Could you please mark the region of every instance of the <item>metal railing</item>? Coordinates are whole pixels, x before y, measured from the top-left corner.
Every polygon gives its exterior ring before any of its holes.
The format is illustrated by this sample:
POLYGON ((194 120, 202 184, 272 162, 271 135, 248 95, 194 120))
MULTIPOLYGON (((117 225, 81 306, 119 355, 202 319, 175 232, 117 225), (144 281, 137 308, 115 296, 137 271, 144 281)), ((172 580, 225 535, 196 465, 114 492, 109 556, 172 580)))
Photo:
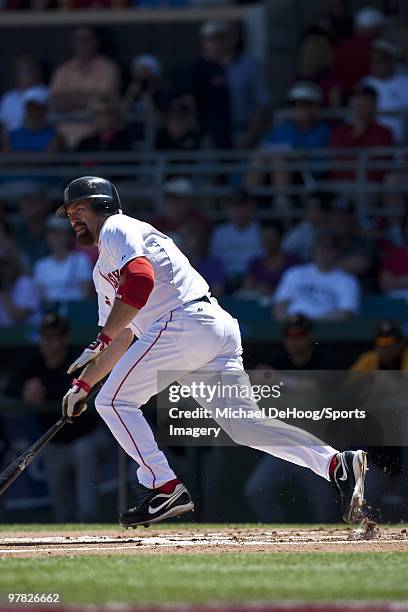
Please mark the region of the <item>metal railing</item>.
POLYGON ((26 182, 44 183, 53 199, 59 200, 66 182, 82 174, 102 175, 116 181, 128 210, 146 214, 160 211, 163 204, 163 186, 169 177, 179 175, 190 177, 194 185, 194 196, 212 217, 217 218, 223 215, 222 204, 239 186, 243 186, 250 172, 269 174, 276 169, 301 177, 301 183, 291 183, 285 187, 273 185, 260 185, 249 188, 253 195, 270 201, 260 211, 260 215, 266 217, 298 217, 302 215, 302 209, 296 206, 282 210, 273 208, 273 199, 276 195, 301 196, 310 191, 317 190, 349 195, 355 198, 360 214, 393 214, 397 212, 390 209, 385 210, 379 205, 384 194, 408 194, 408 181, 405 176, 408 165, 408 147, 376 148, 359 149, 342 148, 334 149, 233 151, 201 149, 193 152, 176 152, 148 151, 42 154, 14 153, 0 156, 0 174, 1 198, 12 200, 26 189, 26 182), (372 171, 401 174, 401 182, 370 181, 369 176, 372 171), (334 176, 341 172, 349 172, 355 174, 353 180, 340 180, 334 176))

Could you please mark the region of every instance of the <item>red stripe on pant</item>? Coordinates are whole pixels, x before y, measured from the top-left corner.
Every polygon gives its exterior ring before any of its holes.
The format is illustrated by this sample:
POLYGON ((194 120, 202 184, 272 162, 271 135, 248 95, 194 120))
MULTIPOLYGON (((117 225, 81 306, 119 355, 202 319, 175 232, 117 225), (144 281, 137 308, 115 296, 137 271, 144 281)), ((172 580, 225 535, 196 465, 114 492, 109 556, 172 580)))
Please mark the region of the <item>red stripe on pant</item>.
POLYGON ((142 456, 134 438, 123 420, 121 416, 115 407, 114 402, 121 388, 125 382, 128 377, 134 369, 153 347, 157 342, 163 333, 166 329, 168 324, 172 319, 172 313, 171 311, 169 320, 166 323, 164 327, 153 342, 130 369, 125 376, 121 382, 119 386, 112 399, 112 407, 117 416, 122 424, 126 430, 144 466, 149 469, 153 477, 153 483, 152 488, 155 488, 156 477, 151 467, 147 465, 142 456))

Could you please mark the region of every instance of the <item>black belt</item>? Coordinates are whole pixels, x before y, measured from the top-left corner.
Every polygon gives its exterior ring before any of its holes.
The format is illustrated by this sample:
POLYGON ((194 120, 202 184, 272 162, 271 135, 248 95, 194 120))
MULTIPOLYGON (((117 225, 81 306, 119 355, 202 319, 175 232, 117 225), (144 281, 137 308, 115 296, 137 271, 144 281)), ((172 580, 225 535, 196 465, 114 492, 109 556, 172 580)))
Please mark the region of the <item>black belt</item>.
POLYGON ((199 302, 206 302, 211 304, 211 301, 209 296, 208 295, 204 295, 203 297, 197 298, 186 303, 184 303, 184 306, 199 302))

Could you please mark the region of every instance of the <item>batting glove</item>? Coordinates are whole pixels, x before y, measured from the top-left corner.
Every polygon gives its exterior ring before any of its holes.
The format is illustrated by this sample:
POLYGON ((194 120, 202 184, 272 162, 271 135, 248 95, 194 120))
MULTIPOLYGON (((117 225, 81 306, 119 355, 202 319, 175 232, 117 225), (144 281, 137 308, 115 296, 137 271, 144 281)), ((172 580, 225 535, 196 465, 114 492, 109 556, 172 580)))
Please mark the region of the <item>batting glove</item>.
POLYGON ((100 333, 97 337, 70 366, 68 370, 67 369, 68 374, 72 374, 76 370, 83 367, 91 361, 101 355, 111 343, 111 339, 107 335, 100 333))
POLYGON ((78 416, 88 408, 86 403, 79 404, 83 402, 90 392, 91 388, 84 380, 78 379, 74 379, 70 388, 62 400, 62 412, 63 416, 67 416, 70 418, 78 416))

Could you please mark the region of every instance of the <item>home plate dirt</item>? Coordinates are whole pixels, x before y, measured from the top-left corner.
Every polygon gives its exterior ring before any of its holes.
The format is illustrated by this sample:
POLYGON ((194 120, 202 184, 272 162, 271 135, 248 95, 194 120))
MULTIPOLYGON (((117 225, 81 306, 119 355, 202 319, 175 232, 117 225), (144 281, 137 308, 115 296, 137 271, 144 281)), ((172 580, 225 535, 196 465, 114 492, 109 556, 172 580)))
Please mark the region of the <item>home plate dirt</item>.
POLYGON ((242 550, 249 552, 309 552, 380 551, 384 552, 397 551, 408 551, 408 534, 406 529, 398 528, 382 528, 370 521, 365 521, 358 527, 332 528, 274 529, 262 527, 249 529, 219 526, 206 530, 190 528, 177 530, 176 528, 155 530, 151 528, 124 531, 111 529, 103 532, 90 529, 88 533, 72 531, 63 534, 50 530, 34 536, 32 532, 13 532, 12 536, 3 535, 0 539, 0 556, 29 557, 54 555, 61 556, 72 556, 84 554, 109 554, 116 555, 153 554, 163 552, 196 552, 215 553, 242 550))

